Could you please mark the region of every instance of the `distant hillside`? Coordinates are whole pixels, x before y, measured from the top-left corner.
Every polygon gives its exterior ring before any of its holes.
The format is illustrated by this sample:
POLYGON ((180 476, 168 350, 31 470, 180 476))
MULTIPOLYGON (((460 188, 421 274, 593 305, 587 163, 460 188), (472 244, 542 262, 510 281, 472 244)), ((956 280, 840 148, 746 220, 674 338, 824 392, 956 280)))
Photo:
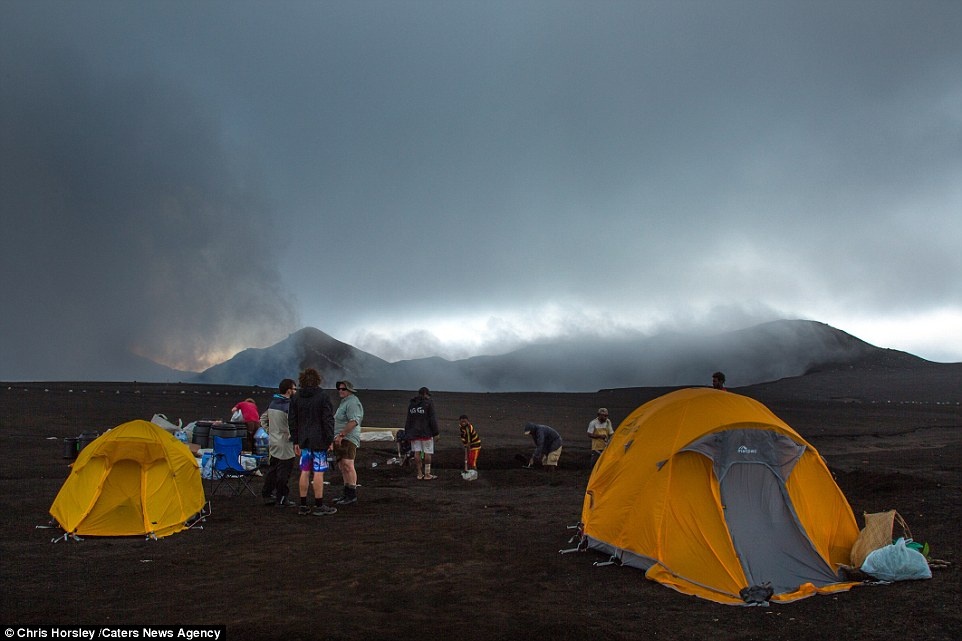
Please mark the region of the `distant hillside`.
POLYGON ((244 350, 229 360, 205 370, 194 378, 194 382, 224 384, 252 384, 273 387, 284 378, 297 378, 297 373, 311 366, 320 372, 329 386, 336 380, 342 379, 354 381, 369 380, 372 374, 391 367, 390 363, 337 340, 315 328, 303 328, 276 344, 267 348, 244 350))
POLYGON ((909 367, 931 364, 907 353, 879 348, 825 324, 811 321, 781 320, 737 331, 710 335, 672 334, 616 340, 595 339, 569 340, 528 346, 505 355, 476 357, 455 361, 438 358, 416 359, 391 363, 341 342, 314 328, 304 328, 269 348, 245 350, 233 358, 196 376, 196 382, 272 386, 285 377, 295 377, 304 367, 313 366, 323 374, 328 385, 339 379, 347 379, 363 389, 415 389, 424 385, 436 390, 482 392, 523 391, 583 392, 626 387, 662 387, 709 384, 712 371, 725 371, 730 386, 746 386, 861 363, 886 363, 890 366, 909 367))
POLYGON ((877 349, 849 362, 825 364, 810 368, 804 375, 756 384, 737 390, 767 403, 782 403, 793 400, 808 401, 843 401, 857 403, 890 402, 897 403, 928 403, 958 405, 962 400, 962 363, 933 363, 899 351, 887 349, 877 349))
POLYGON ((124 347, 117 346, 113 348, 103 348, 77 353, 62 353, 53 362, 41 359, 25 368, 18 368, 16 379, 22 381, 132 381, 168 383, 194 380, 198 373, 174 369, 133 353, 124 347))

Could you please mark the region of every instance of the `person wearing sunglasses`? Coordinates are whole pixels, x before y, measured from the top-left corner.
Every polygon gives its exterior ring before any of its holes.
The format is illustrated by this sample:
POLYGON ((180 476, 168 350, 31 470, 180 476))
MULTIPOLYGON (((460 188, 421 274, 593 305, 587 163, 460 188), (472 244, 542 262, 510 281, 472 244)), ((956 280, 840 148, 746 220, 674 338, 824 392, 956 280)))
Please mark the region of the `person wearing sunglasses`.
POLYGON ((337 381, 336 388, 340 401, 334 416, 335 428, 334 449, 344 484, 342 497, 334 500, 335 504, 343 506, 357 504, 357 473, 355 465, 357 450, 360 445, 361 424, 363 419, 364 410, 353 385, 350 381, 337 381))

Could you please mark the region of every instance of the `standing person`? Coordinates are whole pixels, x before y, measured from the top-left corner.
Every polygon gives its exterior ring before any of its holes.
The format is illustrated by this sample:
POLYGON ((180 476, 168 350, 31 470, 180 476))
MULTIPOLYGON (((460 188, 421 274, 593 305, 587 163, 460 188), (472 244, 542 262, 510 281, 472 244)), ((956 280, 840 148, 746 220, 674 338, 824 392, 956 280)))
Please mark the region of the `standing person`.
POLYGON ((726 380, 726 377, 724 373, 720 371, 717 371, 712 374, 712 387, 716 389, 722 390, 726 390, 725 384, 726 380))
POLYGON ((465 470, 463 476, 466 480, 473 480, 477 478, 477 461, 481 446, 481 440, 473 424, 471 424, 467 415, 463 414, 459 417, 460 436, 465 452, 465 470))
POLYGON ((587 432, 591 441, 591 458, 592 466, 606 447, 609 440, 614 431, 609 417, 607 408, 599 408, 596 417, 588 425, 587 432))
POLYGON ((232 409, 232 413, 240 412, 242 420, 246 427, 247 435, 246 441, 248 451, 254 452, 254 435, 260 426, 260 414, 256 405, 252 398, 248 398, 236 404, 232 409))
POLYGON ((322 378, 316 369, 308 368, 299 374, 299 389, 292 397, 289 410, 289 423, 294 444, 294 452, 300 459, 299 495, 300 499, 298 514, 330 515, 337 512, 335 507, 323 504, 324 473, 328 468, 328 451, 333 442, 334 432, 333 407, 327 395, 321 388, 322 378), (315 506, 313 512, 308 505, 308 490, 313 485, 315 506))
POLYGON ((404 429, 406 438, 410 441, 419 480, 432 480, 438 478, 431 473, 431 461, 434 450, 434 439, 439 435, 439 429, 434 408, 429 389, 422 386, 416 396, 409 401, 408 410, 404 429))
POLYGON ((556 470, 562 450, 562 440, 559 433, 550 426, 528 422, 524 425, 524 435, 530 435, 536 445, 527 467, 531 468, 536 460, 550 472, 556 470))
POLYGON ((291 378, 285 378, 278 384, 278 392, 274 394, 263 418, 263 425, 269 434, 269 445, 270 467, 264 479, 262 495, 266 505, 275 505, 279 507, 292 507, 296 504, 288 498, 290 477, 293 469, 295 453, 290 431, 288 418, 291 398, 296 391, 296 384, 291 378))
POLYGON ((357 503, 357 473, 355 465, 357 450, 360 445, 361 424, 364 412, 362 404, 356 395, 356 391, 351 381, 337 381, 336 388, 341 401, 334 415, 335 436, 334 441, 334 451, 337 456, 338 466, 344 481, 343 494, 339 499, 335 499, 334 503, 340 505, 352 505, 357 503))

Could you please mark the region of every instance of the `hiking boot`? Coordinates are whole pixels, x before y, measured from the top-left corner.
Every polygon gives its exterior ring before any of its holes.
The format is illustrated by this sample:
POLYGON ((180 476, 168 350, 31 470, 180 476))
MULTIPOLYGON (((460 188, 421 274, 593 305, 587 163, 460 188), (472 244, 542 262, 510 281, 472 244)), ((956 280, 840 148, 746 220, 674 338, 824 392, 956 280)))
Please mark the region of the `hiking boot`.
POLYGON ((344 485, 343 496, 333 501, 335 504, 343 506, 352 505, 357 504, 357 487, 350 485, 344 485))
POLYGON ((314 515, 331 515, 336 513, 337 509, 329 505, 319 504, 314 509, 312 513, 314 515))
POLYGON ((277 507, 296 507, 298 504, 286 497, 282 497, 276 503, 272 503, 277 507))
POLYGON ((298 509, 298 515, 310 515, 312 512, 310 507, 306 505, 300 505, 298 509))

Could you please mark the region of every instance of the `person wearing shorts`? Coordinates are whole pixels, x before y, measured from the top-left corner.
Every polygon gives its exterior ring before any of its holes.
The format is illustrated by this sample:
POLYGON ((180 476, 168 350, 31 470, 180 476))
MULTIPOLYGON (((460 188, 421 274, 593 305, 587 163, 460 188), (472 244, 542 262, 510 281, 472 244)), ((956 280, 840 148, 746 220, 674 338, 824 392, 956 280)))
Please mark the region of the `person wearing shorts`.
POLYGON ((562 449, 562 440, 559 433, 550 426, 527 422, 524 426, 524 435, 530 435, 536 445, 527 467, 532 467, 535 461, 539 461, 550 473, 557 469, 562 449))
POLYGON ((323 482, 324 474, 330 467, 328 455, 330 450, 314 450, 298 448, 299 452, 299 469, 301 473, 299 487, 301 493, 300 498, 299 514, 329 515, 335 513, 336 508, 322 504, 323 492, 323 482), (313 511, 307 504, 308 496, 307 489, 313 484, 315 499, 315 507, 313 511))
POLYGON ((333 443, 334 431, 334 420, 332 404, 326 393, 320 388, 323 379, 315 368, 306 368, 299 376, 299 388, 291 400, 289 411, 289 425, 292 438, 295 444, 295 455, 299 457, 299 467, 300 471, 299 488, 300 503, 297 514, 306 515, 328 515, 336 513, 338 509, 323 503, 324 473, 328 468, 328 451, 333 443), (311 486, 314 491, 314 510, 308 504, 308 496, 311 486))
POLYGON ((334 449, 337 455, 338 467, 341 473, 344 483, 342 496, 333 502, 338 505, 353 505, 357 503, 357 473, 355 465, 357 450, 360 445, 361 423, 363 419, 363 407, 356 394, 356 390, 350 381, 337 381, 336 387, 340 400, 338 408, 334 415, 335 429, 334 449))
POLYGON ((409 401, 408 410, 404 429, 406 437, 410 442, 417 470, 417 479, 422 480, 432 480, 438 478, 431 473, 431 459, 434 452, 434 440, 439 434, 439 428, 434 407, 428 387, 422 387, 416 396, 409 401))

